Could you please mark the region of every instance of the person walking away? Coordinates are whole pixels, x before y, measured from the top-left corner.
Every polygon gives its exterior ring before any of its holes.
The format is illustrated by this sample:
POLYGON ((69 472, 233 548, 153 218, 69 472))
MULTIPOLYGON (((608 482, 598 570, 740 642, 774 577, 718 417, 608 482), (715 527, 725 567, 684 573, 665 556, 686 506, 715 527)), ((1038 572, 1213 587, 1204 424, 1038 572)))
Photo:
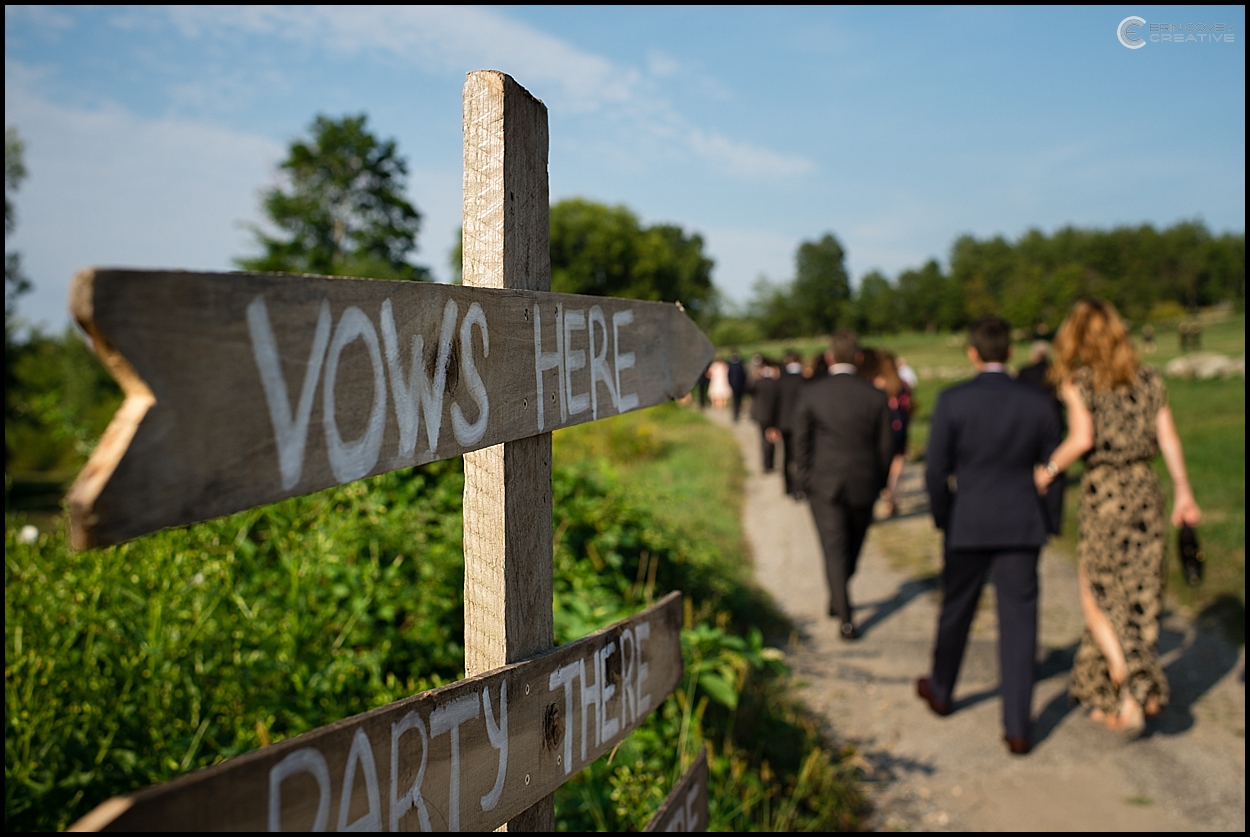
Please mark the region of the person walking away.
POLYGON ((931 673, 917 681, 917 693, 938 716, 952 712, 952 698, 972 622, 987 574, 992 571, 998 609, 1000 670, 1004 739, 1010 752, 1021 756, 1031 750, 1031 709, 1035 670, 1038 610, 1038 556, 1048 534, 1047 520, 1034 483, 1034 465, 1047 461, 1059 443, 1062 433, 1045 394, 1012 378, 1004 367, 1011 351, 1010 330, 1005 321, 992 316, 972 325, 967 355, 979 373, 973 380, 947 389, 940 395, 931 420, 925 475, 934 522, 944 533, 943 593, 931 673))
POLYGON ((746 370, 739 353, 735 350, 731 354, 727 369, 727 381, 731 391, 733 420, 736 424, 740 417, 741 407, 747 386, 747 377, 746 370))
POLYGON ((708 373, 710 381, 709 388, 709 396, 714 408, 722 409, 728 406, 732 394, 732 390, 729 385, 728 374, 728 364, 718 355, 709 368, 708 373))
POLYGON ((759 425, 761 438, 762 473, 770 473, 774 470, 776 439, 770 439, 769 430, 776 427, 779 396, 778 387, 779 367, 768 360, 763 360, 758 369, 758 376, 755 381, 752 395, 751 416, 759 425))
POLYGON ((778 403, 775 417, 777 424, 770 430, 769 437, 776 443, 779 439, 782 444, 782 464, 785 493, 796 500, 801 499, 799 484, 795 476, 795 455, 793 431, 794 412, 800 394, 807 383, 802 374, 802 365, 799 354, 792 350, 787 350, 783 357, 783 368, 778 383, 778 403))
POLYGON ((894 448, 885 491, 887 514, 893 517, 897 512, 897 488, 905 464, 910 423, 913 411, 911 390, 899 376, 894 355, 889 350, 878 350, 879 369, 874 384, 887 394, 894 448))
POLYGON ((1169 685, 1158 656, 1166 532, 1163 496, 1152 462, 1161 450, 1173 484, 1172 525, 1197 525, 1202 515, 1189 483, 1181 442, 1168 404, 1166 387, 1158 372, 1141 364, 1115 308, 1108 303, 1088 298, 1077 302, 1056 336, 1056 363, 1051 372, 1068 410, 1069 435, 1035 476, 1038 491, 1050 488, 1056 475, 1084 456, 1086 465, 1081 484, 1078 562, 1081 604, 1087 627, 1075 657, 1068 694, 1090 711, 1091 718, 1115 730, 1135 735, 1144 729, 1147 717, 1157 715, 1168 702, 1169 685))
POLYGON ((702 411, 706 408, 708 401, 708 391, 710 383, 710 363, 709 366, 703 370, 695 386, 695 390, 697 394, 697 400, 700 411, 702 411))
POLYGON ((829 592, 828 616, 840 620, 841 637, 853 641, 860 636, 854 622, 849 588, 872 517, 873 504, 886 481, 893 445, 886 395, 858 376, 855 361, 859 350, 855 333, 841 330, 833 335, 829 352, 830 374, 809 384, 800 394, 793 419, 797 482, 807 498, 821 542, 829 592))

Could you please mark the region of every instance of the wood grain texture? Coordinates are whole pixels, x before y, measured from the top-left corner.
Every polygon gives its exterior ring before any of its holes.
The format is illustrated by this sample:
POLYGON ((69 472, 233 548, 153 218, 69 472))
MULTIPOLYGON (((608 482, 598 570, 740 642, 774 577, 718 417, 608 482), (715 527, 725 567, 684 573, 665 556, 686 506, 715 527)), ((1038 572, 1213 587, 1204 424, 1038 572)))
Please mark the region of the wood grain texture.
POLYGON ((623 739, 680 683, 683 673, 680 639, 682 612, 680 594, 674 593, 635 616, 541 656, 400 701, 132 794, 108 800, 75 824, 74 830, 307 830, 319 826, 325 830, 490 830, 522 813, 623 739))
POLYGON ((71 299, 74 316, 92 338, 98 356, 123 387, 127 398, 69 493, 73 544, 78 548, 112 544, 169 526, 196 522, 403 467, 415 465, 679 397, 691 386, 713 352, 707 340, 674 305, 595 297, 334 277, 91 269, 75 277, 71 299), (602 356, 592 390, 595 351, 602 356))
MULTIPOLYGON (((464 521, 465 586, 464 591, 465 657, 467 674, 482 673, 549 648, 554 644, 551 460, 550 432, 465 454, 464 521)), ((548 129, 546 107, 507 75, 492 70, 468 73, 464 89, 463 282, 470 287, 550 291, 548 183, 548 129)), ((546 797, 508 824, 509 831, 554 831, 554 800, 546 797)))
POLYGON ((667 796, 661 806, 643 830, 647 832, 707 832, 708 820, 708 770, 707 751, 703 750, 694 762, 667 796))

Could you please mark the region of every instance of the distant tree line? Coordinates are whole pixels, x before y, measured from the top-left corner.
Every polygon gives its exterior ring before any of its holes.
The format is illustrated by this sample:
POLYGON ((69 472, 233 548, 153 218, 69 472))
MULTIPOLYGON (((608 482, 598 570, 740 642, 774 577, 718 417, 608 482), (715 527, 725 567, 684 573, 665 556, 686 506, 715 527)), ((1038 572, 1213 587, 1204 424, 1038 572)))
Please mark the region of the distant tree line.
MULTIPOLYGON (((636 214, 623 205, 611 206, 578 197, 555 202, 550 208, 550 237, 551 283, 553 292, 621 297, 657 301, 680 302, 692 318, 706 328, 717 322, 721 301, 711 277, 714 261, 704 253, 703 237, 673 224, 644 225, 636 214)), ((458 243, 449 257, 455 281, 461 278, 462 248, 458 243)))
POLYGON ((718 328, 721 343, 828 333, 836 327, 852 327, 864 333, 954 330, 990 313, 1002 316, 1018 329, 1054 330, 1077 298, 1092 294, 1112 301, 1129 320, 1175 319, 1198 307, 1227 301, 1244 310, 1245 233, 1212 234, 1201 221, 1180 223, 1159 231, 1149 225, 1101 230, 1065 228, 1049 235, 1033 229, 1014 242, 999 236, 987 239, 961 235, 952 246, 948 272, 935 260, 900 273, 893 281, 878 271, 869 272, 852 290, 843 263, 843 248, 831 233, 797 248, 795 279, 781 284, 760 280, 748 306, 735 317, 723 318, 718 328))

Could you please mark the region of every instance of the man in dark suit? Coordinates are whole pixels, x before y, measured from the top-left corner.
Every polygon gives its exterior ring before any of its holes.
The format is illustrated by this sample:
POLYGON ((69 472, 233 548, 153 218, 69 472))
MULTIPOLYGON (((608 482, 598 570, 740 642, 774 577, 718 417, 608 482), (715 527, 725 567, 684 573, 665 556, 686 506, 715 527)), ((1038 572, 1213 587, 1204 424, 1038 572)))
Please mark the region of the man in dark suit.
POLYGON ((831 364, 829 374, 810 383, 800 395, 793 420, 797 479, 809 502, 822 545, 829 591, 829 616, 841 620, 841 635, 846 640, 858 639, 848 589, 872 516, 873 505, 886 481, 894 450, 887 395, 859 376, 854 364, 859 350, 855 333, 841 330, 833 335, 827 358, 831 364))
POLYGON ((779 440, 782 445, 782 463, 785 493, 795 499, 800 499, 800 489, 796 474, 793 425, 795 410, 800 394, 808 383, 802 374, 802 365, 798 354, 792 350, 787 350, 783 357, 783 364, 777 387, 777 406, 775 414, 776 425, 768 429, 768 438, 776 444, 779 440))
POLYGON ((943 598, 931 675, 918 680, 917 692, 939 716, 952 712, 952 695, 981 590, 992 569, 998 609, 1000 673, 1005 740, 1011 753, 1023 755, 1031 748, 1031 708, 1036 650, 1038 592, 1037 565, 1040 548, 1046 541, 1049 526, 1032 478, 1035 464, 1046 462, 1061 439, 1060 425, 1046 393, 1009 377, 1005 365, 1011 351, 1010 328, 1001 319, 990 317, 972 326, 967 354, 979 373, 972 381, 947 389, 939 398, 932 417, 926 461, 926 480, 935 524, 945 532, 943 598))
POLYGON ((736 424, 740 417, 742 401, 747 389, 747 376, 745 367, 738 352, 734 350, 731 355, 728 365, 727 375, 732 394, 732 408, 733 420, 736 424))
POLYGON ((776 417, 778 406, 778 387, 779 367, 766 359, 760 358, 752 392, 751 416, 759 425, 761 436, 762 472, 771 473, 774 469, 775 441, 769 438, 769 429, 775 427, 777 423, 776 417))

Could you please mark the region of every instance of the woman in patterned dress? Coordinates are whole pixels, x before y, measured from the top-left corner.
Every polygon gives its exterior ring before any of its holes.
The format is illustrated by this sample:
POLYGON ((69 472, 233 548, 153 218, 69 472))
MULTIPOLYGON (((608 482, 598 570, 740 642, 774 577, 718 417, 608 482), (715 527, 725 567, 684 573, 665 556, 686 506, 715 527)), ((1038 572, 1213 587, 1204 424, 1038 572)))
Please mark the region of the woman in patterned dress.
POLYGON ((1044 467, 1037 467, 1036 482, 1042 492, 1056 475, 1084 455, 1086 464, 1081 486, 1079 562, 1080 596, 1087 627, 1073 665, 1069 695, 1090 710, 1091 718, 1117 731, 1139 733, 1147 717, 1157 714, 1168 701, 1169 688, 1157 656, 1166 532, 1163 495, 1152 465, 1155 455, 1161 451, 1173 482, 1172 524, 1197 524, 1201 514, 1190 487, 1163 380, 1155 370, 1141 365, 1123 324, 1111 304, 1089 299, 1077 302, 1055 338, 1057 360, 1050 373, 1068 410, 1069 434, 1044 467))

